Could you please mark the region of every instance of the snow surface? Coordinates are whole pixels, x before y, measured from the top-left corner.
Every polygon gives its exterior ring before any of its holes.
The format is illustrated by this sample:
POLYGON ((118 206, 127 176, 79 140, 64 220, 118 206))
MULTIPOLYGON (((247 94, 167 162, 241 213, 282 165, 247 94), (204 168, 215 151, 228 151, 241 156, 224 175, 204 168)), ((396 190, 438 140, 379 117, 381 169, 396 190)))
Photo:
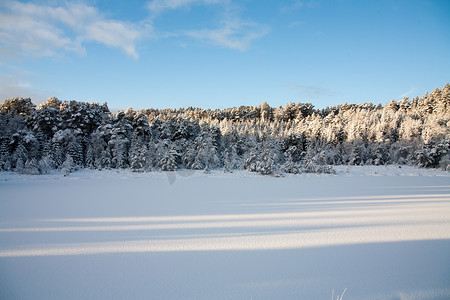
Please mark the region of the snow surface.
POLYGON ((98 171, 84 170, 64 176, 58 173, 36 176, 0 172, 0 299, 328 299, 348 288, 343 299, 450 299, 450 172, 393 166, 372 167, 336 167, 337 175, 288 175, 282 178, 266 177, 246 172, 225 173, 218 171, 207 174, 192 171, 137 173, 126 171, 98 171))

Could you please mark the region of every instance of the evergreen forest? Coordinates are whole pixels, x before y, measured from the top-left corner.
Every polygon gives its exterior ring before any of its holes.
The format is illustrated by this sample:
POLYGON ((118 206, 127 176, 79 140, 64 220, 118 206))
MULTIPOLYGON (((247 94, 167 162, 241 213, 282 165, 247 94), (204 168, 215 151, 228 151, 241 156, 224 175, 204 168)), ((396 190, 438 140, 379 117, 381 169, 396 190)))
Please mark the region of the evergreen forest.
POLYGON ((127 110, 112 114, 106 103, 102 104, 73 101, 62 101, 54 97, 48 99, 36 107, 29 98, 14 98, 5 100, 0 106, 0 170, 29 174, 43 174, 58 170, 66 174, 82 168, 100 169, 130 169, 137 172, 160 171, 172 171, 180 169, 209 170, 220 169, 227 173, 236 170, 246 170, 266 175, 281 176, 285 173, 333 173, 333 165, 412 165, 425 168, 450 169, 450 83, 441 89, 438 88, 420 98, 405 98, 399 101, 393 100, 385 105, 368 103, 356 104, 343 104, 318 110, 310 103, 288 103, 283 107, 271 107, 265 102, 258 106, 243 106, 220 110, 194 108, 127 110))

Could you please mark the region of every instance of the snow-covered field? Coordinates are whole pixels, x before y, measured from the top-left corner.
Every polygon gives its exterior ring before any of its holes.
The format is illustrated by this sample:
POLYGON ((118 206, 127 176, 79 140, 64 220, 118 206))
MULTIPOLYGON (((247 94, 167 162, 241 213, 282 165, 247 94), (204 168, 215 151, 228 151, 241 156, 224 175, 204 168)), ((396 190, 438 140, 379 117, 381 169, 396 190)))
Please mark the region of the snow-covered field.
POLYGON ((282 178, 264 177, 247 172, 224 173, 217 171, 207 175, 200 172, 151 173, 139 174, 126 171, 80 171, 64 177, 60 174, 35 176, 0 173, 0 299, 327 299, 347 289, 343 299, 450 299, 450 173, 406 167, 345 167, 336 167, 337 175, 290 175, 282 178))

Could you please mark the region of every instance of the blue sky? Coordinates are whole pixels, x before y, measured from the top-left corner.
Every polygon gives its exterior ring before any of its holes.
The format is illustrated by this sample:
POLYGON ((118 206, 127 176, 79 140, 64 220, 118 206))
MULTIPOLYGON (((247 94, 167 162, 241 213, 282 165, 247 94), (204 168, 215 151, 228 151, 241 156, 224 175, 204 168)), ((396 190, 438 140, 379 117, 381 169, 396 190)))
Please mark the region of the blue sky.
POLYGON ((62 100, 75 100, 93 102, 108 102, 110 108, 117 109, 136 108, 177 108, 182 107, 223 108, 244 105, 258 105, 265 101, 274 107, 291 102, 310 102, 319 108, 346 102, 351 103, 371 102, 384 104, 393 99, 418 96, 450 82, 450 1, 416 1, 412 0, 360 1, 335 0, 325 1, 180 0, 120 1, 91 0, 81 1, 0 1, 0 101, 14 96, 31 97, 36 104, 54 95, 62 100))

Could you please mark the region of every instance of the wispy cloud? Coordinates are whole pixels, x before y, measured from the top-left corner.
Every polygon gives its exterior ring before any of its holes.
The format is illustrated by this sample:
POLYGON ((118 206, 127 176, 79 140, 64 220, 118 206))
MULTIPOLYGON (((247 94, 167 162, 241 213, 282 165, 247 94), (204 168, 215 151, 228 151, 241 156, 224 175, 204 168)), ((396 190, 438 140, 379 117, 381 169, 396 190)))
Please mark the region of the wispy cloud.
POLYGON ((135 46, 136 41, 140 39, 142 35, 141 29, 132 24, 127 24, 122 22, 114 21, 108 21, 100 21, 94 22, 86 26, 85 30, 86 32, 85 38, 88 40, 96 41, 104 44, 108 46, 120 48, 124 51, 129 55, 137 59, 138 55, 135 46))
POLYGON ((19 80, 20 76, 17 75, 15 76, 0 74, 0 104, 6 99, 16 97, 29 97, 33 99, 33 102, 37 104, 44 100, 45 97, 44 94, 49 94, 49 93, 38 89, 31 83, 23 78, 19 80))
POLYGON ((313 8, 319 6, 319 2, 315 0, 307 1, 303 1, 295 0, 287 3, 283 3, 280 8, 281 13, 288 13, 296 11, 300 9, 307 8, 313 8))
POLYGON ((91 41, 98 42, 110 47, 118 48, 134 58, 139 57, 135 46, 151 29, 148 24, 122 22, 105 17, 94 7, 81 3, 74 3, 66 2, 59 6, 42 5, 31 3, 23 3, 15 1, 8 1, 0 4, 0 53, 4 55, 17 55, 41 57, 46 56, 56 56, 66 52, 85 53, 84 44, 91 41))
POLYGON ((86 54, 86 45, 91 42, 97 42, 109 47, 120 49, 129 56, 137 59, 139 55, 137 48, 138 43, 147 37, 157 38, 172 37, 187 37, 230 49, 243 51, 249 48, 252 42, 266 35, 270 30, 268 26, 249 20, 243 20, 240 16, 238 6, 230 0, 154 0, 147 3, 149 15, 146 19, 133 22, 129 22, 113 19, 100 12, 96 7, 80 2, 61 2, 57 5, 51 5, 10 1, 0 2, 0 56, 7 57, 48 57, 61 56, 67 53, 86 54), (195 6, 209 6, 218 5, 218 14, 213 24, 204 28, 197 29, 182 28, 155 35, 153 30, 158 18, 170 10, 184 9, 189 10, 195 6))
POLYGON ((243 51, 247 50, 253 41, 262 37, 267 34, 270 30, 269 26, 250 21, 246 21, 241 18, 239 13, 240 11, 239 7, 231 2, 231 0, 152 0, 147 6, 152 17, 158 17, 167 11, 181 9, 189 9, 193 6, 198 5, 208 6, 209 5, 218 5, 220 9, 220 13, 215 24, 211 24, 211 27, 199 29, 184 29, 180 32, 168 36, 185 36, 226 48, 243 51))
POLYGON ((300 27, 304 25, 304 22, 300 21, 295 21, 291 22, 286 26, 290 29, 300 27))
POLYGON ((172 10, 176 9, 185 8, 195 4, 202 4, 206 5, 213 4, 217 4, 229 2, 228 0, 154 0, 146 4, 149 10, 153 15, 157 15, 167 10, 172 10))
POLYGON ((291 83, 288 83, 283 85, 284 88, 287 88, 293 90, 297 93, 299 94, 299 96, 308 98, 312 99, 316 99, 322 97, 326 97, 335 95, 332 91, 327 88, 313 85, 307 85, 291 83))
POLYGON ((247 50, 253 41, 266 35, 271 29, 267 26, 251 22, 246 22, 237 18, 235 19, 225 20, 222 26, 216 29, 211 29, 193 30, 186 33, 188 36, 223 47, 243 51, 247 50))
POLYGON ((281 11, 281 12, 285 13, 302 8, 305 6, 305 2, 303 1, 293 1, 293 2, 286 4, 286 3, 282 5, 280 9, 281 11))
POLYGON ((404 93, 400 95, 399 94, 399 98, 402 98, 407 97, 413 95, 413 93, 415 93, 417 89, 414 87, 411 88, 411 89, 404 93))

